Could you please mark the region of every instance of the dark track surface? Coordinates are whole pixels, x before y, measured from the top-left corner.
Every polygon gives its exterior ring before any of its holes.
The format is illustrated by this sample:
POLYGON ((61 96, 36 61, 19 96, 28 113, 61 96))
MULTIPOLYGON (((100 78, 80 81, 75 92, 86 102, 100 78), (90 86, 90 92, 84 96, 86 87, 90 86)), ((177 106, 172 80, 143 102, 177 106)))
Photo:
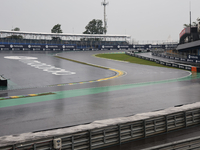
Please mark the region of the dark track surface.
MULTIPOLYGON (((93 57, 92 55, 98 53, 105 53, 111 51, 92 51, 90 52, 66 52, 58 55, 63 57, 113 68, 127 72, 126 76, 105 81, 91 83, 72 85, 48 87, 39 87, 42 86, 61 83, 79 82, 113 76, 115 73, 111 71, 84 65, 59 59, 45 53, 23 53, 19 52, 15 53, 3 52, 0 53, 0 73, 9 78, 19 86, 28 87, 33 84, 39 88, 23 89, 18 89, 6 91, 0 91, 0 96, 10 96, 48 92, 60 91, 64 91, 91 88, 92 91, 97 87, 101 87, 105 91, 95 94, 91 94, 66 98, 60 98, 55 96, 54 100, 7 107, 0 108, 0 118, 1 122, 0 127, 0 136, 48 129, 87 123, 97 120, 133 115, 133 114, 163 109, 177 105, 198 102, 200 94, 199 92, 200 84, 200 79, 195 79, 183 81, 164 82, 157 82, 160 81, 181 78, 190 75, 190 73, 184 70, 172 69, 127 63, 93 57), (32 68, 20 62, 16 63, 9 60, 3 59, 3 57, 8 55, 22 55, 38 57, 39 61, 75 72, 76 72, 76 75, 63 76, 53 76, 52 74, 44 72, 38 69, 32 68), (116 90, 109 90, 114 87, 124 87, 124 89, 116 90), (147 83, 151 82, 151 84, 142 85, 145 81, 147 83), (132 87, 125 86, 129 83, 132 87), (22 76, 24 80, 20 80, 22 76)), ((11 98, 6 101, 13 101, 11 98)))

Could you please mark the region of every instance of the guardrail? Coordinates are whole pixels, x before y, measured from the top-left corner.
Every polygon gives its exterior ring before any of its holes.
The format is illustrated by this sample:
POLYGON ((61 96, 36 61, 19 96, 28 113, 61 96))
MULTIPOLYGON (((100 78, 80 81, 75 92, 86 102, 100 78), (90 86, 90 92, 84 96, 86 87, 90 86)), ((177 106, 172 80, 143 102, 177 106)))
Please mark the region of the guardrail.
POLYGON ((180 149, 184 150, 182 149, 187 150, 196 149, 200 149, 200 137, 194 137, 196 138, 192 138, 184 140, 174 142, 170 143, 157 146, 149 148, 143 149, 144 150, 180 150, 180 149))
MULTIPOLYGON (((200 72, 200 68, 195 67, 195 66, 184 64, 173 62, 160 60, 160 59, 151 58, 139 55, 138 55, 135 53, 130 52, 126 52, 126 54, 132 56, 147 60, 155 62, 162 65, 173 67, 187 70, 196 72, 200 72)), ((159 54, 155 56, 163 57, 162 54, 159 54)), ((177 59, 175 58, 174 58, 175 60, 177 59)), ((153 56, 153 53, 152 54, 153 56)))
POLYGON ((169 55, 154 53, 153 51, 152 55, 165 58, 170 59, 181 61, 183 61, 191 63, 195 63, 199 65, 200 63, 200 61, 198 60, 189 59, 186 57, 180 57, 177 55, 169 55))
POLYGON ((125 118, 126 122, 124 123, 116 123, 124 119, 116 119, 115 125, 111 125, 103 127, 102 124, 109 124, 108 121, 102 122, 97 122, 96 126, 90 129, 87 128, 88 125, 83 125, 84 130, 79 132, 79 129, 74 129, 74 133, 65 134, 64 129, 59 129, 64 133, 60 135, 56 135, 57 131, 50 131, 50 138, 45 132, 20 135, 14 137, 17 141, 12 141, 12 136, 6 136, 0 138, 0 150, 25 150, 23 149, 32 150, 52 150, 56 149, 55 140, 61 141, 62 145, 60 145, 62 149, 69 150, 84 150, 86 149, 91 150, 98 149, 119 144, 130 141, 135 140, 141 139, 155 135, 189 127, 194 126, 200 124, 200 104, 195 104, 193 109, 187 106, 187 107, 182 106, 173 108, 167 111, 163 110, 154 112, 150 112, 150 114, 146 116, 143 114, 137 116, 137 115, 125 118), (147 119, 136 119, 142 116, 147 119), (37 139, 35 138, 37 134, 41 135, 37 139), (136 121, 128 121, 131 118, 136 121), (184 109, 186 108, 188 109, 184 111, 179 111, 184 109), (175 112, 170 114, 167 112, 175 112))

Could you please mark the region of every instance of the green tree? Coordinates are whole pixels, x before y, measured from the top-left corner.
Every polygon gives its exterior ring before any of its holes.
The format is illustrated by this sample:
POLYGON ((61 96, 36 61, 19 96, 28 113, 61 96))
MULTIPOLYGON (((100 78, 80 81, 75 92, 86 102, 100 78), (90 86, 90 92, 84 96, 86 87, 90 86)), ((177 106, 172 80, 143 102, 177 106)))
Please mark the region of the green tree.
MULTIPOLYGON (((10 35, 12 36, 8 36, 7 38, 14 39, 19 39, 17 40, 23 39, 23 36, 19 35, 10 35)), ((16 28, 12 29, 12 31, 20 31, 20 28, 18 27, 14 27, 16 28)))
POLYGON ((20 28, 16 27, 13 29, 11 30, 13 31, 20 31, 20 28))
POLYGON ((51 30, 51 33, 63 33, 61 29, 61 25, 59 24, 55 25, 51 30))
POLYGON ((102 20, 98 20, 94 19, 93 20, 89 22, 87 26, 85 28, 86 30, 82 33, 85 34, 103 34, 105 32, 106 34, 104 27, 103 28, 103 24, 102 20))
MULTIPOLYGON (((56 25, 51 29, 51 33, 63 33, 61 27, 61 26, 62 25, 58 24, 56 25)), ((59 37, 52 37, 52 40, 57 41, 61 41, 61 38, 59 37)))
MULTIPOLYGON (((200 18, 197 18, 196 21, 198 22, 193 22, 191 25, 192 26, 197 26, 198 24, 199 21, 200 23, 200 18)), ((191 24, 184 24, 183 26, 185 27, 183 28, 190 27, 190 25, 191 24)))

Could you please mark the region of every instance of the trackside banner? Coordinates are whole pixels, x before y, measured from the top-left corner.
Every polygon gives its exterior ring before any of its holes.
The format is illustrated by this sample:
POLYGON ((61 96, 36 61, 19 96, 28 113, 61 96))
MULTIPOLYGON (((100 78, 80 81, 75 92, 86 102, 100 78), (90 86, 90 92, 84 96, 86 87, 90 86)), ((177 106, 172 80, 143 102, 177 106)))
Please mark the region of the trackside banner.
POLYGON ((82 46, 74 45, 54 45, 42 44, 44 45, 36 44, 1 44, 0 42, 0 50, 9 51, 9 50, 18 51, 54 51, 58 51, 73 50, 77 49, 78 50, 82 50, 99 49, 97 50, 105 49, 110 50, 115 49, 119 49, 117 50, 123 49, 127 50, 130 49, 134 49, 138 50, 143 49, 147 50, 150 49, 173 49, 177 47, 177 45, 176 44, 160 45, 124 45, 104 45, 86 46, 80 45, 82 46))
POLYGON ((19 51, 57 51, 72 50, 76 49, 76 46, 74 45, 40 45, 24 44, 0 44, 0 50, 5 50, 3 51, 7 50, 10 51, 8 50, 19 51))
POLYGON ((192 55, 188 55, 188 58, 186 58, 188 59, 175 57, 163 55, 154 53, 152 53, 152 55, 166 58, 176 60, 189 62, 196 63, 200 63, 200 56, 192 55))

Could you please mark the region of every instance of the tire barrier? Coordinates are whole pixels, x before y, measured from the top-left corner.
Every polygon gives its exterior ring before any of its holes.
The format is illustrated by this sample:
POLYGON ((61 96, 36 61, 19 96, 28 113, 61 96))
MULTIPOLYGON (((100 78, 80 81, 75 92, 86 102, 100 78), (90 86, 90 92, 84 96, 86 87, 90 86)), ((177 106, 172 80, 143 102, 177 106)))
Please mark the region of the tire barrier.
MULTIPOLYGON (((197 68, 197 67, 185 64, 182 64, 174 62, 170 62, 157 59, 153 58, 146 57, 138 55, 135 53, 130 52, 126 52, 126 54, 131 56, 147 60, 155 62, 159 64, 171 67, 173 67, 186 70, 196 72, 200 72, 200 68, 197 68)), ((159 55, 161 56, 160 53, 159 55)), ((157 54, 156 56, 158 56, 157 54)))
POLYGON ((18 135, 13 135, 0 137, 0 150, 19 149, 32 149, 37 150, 50 149, 55 150, 57 146, 55 143, 56 141, 60 143, 60 148, 72 150, 77 149, 82 150, 86 149, 93 150, 124 143, 130 141, 141 139, 165 133, 171 132, 176 130, 188 128, 194 126, 200 125, 200 102, 190 104, 177 106, 162 110, 145 113, 137 114, 133 116, 111 119, 103 120, 99 121, 95 121, 89 124, 75 126, 52 130, 46 131, 42 131, 31 133, 25 133, 18 135))

